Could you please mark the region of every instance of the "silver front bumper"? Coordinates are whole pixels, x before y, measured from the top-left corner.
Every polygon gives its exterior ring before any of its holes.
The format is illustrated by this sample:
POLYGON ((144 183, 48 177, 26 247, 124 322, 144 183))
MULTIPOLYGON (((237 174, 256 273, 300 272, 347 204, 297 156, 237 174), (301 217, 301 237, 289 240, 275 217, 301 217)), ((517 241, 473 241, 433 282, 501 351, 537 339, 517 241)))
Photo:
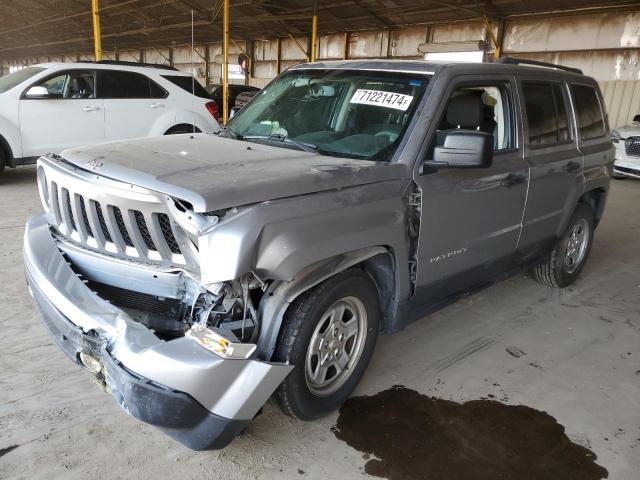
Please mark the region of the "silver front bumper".
POLYGON ((30 219, 26 227, 24 242, 24 261, 31 287, 38 290, 57 311, 85 333, 95 332, 106 345, 106 350, 111 357, 131 372, 165 388, 185 393, 194 399, 211 413, 228 419, 251 420, 293 367, 288 365, 263 362, 255 360, 224 359, 207 350, 190 339, 185 337, 164 341, 155 336, 148 328, 134 321, 124 312, 99 297, 90 290, 69 266, 51 233, 45 215, 41 214, 30 219))

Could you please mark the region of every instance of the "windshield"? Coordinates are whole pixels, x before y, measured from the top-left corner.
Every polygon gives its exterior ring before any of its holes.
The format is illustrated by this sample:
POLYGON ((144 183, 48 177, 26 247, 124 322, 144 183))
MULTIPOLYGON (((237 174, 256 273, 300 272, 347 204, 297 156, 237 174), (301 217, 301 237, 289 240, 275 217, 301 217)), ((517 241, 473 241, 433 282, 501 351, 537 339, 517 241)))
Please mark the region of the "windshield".
POLYGON ((321 154, 382 161, 390 161, 424 92, 430 76, 408 73, 310 69, 306 70, 295 70, 285 73, 256 95, 253 101, 232 119, 228 126, 230 133, 240 138, 256 140, 256 137, 289 148, 297 143, 311 146, 321 154), (293 142, 277 141, 286 137, 293 142))
POLYGON ((0 93, 3 93, 9 90, 18 85, 24 81, 37 74, 45 70, 45 68, 39 67, 28 67, 10 74, 0 77, 0 93))

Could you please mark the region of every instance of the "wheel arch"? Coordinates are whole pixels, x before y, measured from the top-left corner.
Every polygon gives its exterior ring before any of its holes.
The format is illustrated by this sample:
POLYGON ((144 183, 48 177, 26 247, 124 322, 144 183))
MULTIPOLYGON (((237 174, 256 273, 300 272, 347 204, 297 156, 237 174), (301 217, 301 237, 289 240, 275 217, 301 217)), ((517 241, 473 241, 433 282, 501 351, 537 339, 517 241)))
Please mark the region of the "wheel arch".
POLYGON ((167 135, 174 130, 178 129, 179 128, 185 128, 191 131, 195 128, 196 132, 194 133, 201 133, 201 129, 197 125, 184 123, 178 123, 168 128, 163 134, 163 135, 167 135))
POLYGON ((395 311, 394 307, 397 296, 398 282, 393 253, 390 248, 382 246, 364 248, 338 255, 311 265, 300 271, 293 280, 275 282, 270 285, 260 303, 259 314, 261 321, 260 335, 258 341, 258 355, 266 360, 271 359, 282 324, 284 314, 291 303, 303 293, 341 272, 354 267, 360 268, 370 275, 378 291, 382 316, 382 330, 395 311))
POLYGON ((586 192, 579 198, 578 203, 585 203, 589 205, 593 210, 595 219, 595 225, 597 226, 601 219, 603 215, 606 202, 607 192, 606 188, 600 187, 589 190, 586 192))
POLYGON ((6 138, 2 135, 0 135, 0 149, 4 153, 5 157, 5 166, 11 167, 15 167, 13 152, 9 143, 6 138))

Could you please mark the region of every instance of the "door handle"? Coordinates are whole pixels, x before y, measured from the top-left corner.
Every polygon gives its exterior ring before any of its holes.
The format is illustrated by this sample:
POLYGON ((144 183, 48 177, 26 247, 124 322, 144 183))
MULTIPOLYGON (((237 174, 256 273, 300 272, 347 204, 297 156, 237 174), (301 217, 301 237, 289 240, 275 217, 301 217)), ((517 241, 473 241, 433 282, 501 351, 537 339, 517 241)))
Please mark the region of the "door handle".
POLYGON ((156 102, 155 102, 151 104, 150 103, 150 107, 154 109, 161 108, 165 106, 164 104, 156 102))
POLYGON ((581 168, 581 164, 579 162, 571 161, 570 161, 562 167, 562 170, 568 173, 575 171, 581 168))
POLYGON ((96 111, 100 110, 100 107, 91 105, 90 106, 86 106, 82 107, 82 110, 86 112, 96 111))

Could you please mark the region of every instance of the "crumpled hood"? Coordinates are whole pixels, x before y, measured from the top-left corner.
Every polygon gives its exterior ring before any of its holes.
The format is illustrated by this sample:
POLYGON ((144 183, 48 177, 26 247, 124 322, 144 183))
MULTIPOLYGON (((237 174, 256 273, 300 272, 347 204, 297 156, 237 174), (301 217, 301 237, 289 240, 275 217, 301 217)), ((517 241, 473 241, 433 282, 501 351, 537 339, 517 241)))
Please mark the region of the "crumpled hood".
POLYGON ((189 201, 197 212, 211 211, 281 198, 383 181, 400 179, 407 175, 407 167, 402 164, 391 164, 326 156, 291 149, 229 139, 207 134, 184 134, 109 143, 65 150, 60 155, 67 161, 79 167, 113 179, 123 181, 189 201))

